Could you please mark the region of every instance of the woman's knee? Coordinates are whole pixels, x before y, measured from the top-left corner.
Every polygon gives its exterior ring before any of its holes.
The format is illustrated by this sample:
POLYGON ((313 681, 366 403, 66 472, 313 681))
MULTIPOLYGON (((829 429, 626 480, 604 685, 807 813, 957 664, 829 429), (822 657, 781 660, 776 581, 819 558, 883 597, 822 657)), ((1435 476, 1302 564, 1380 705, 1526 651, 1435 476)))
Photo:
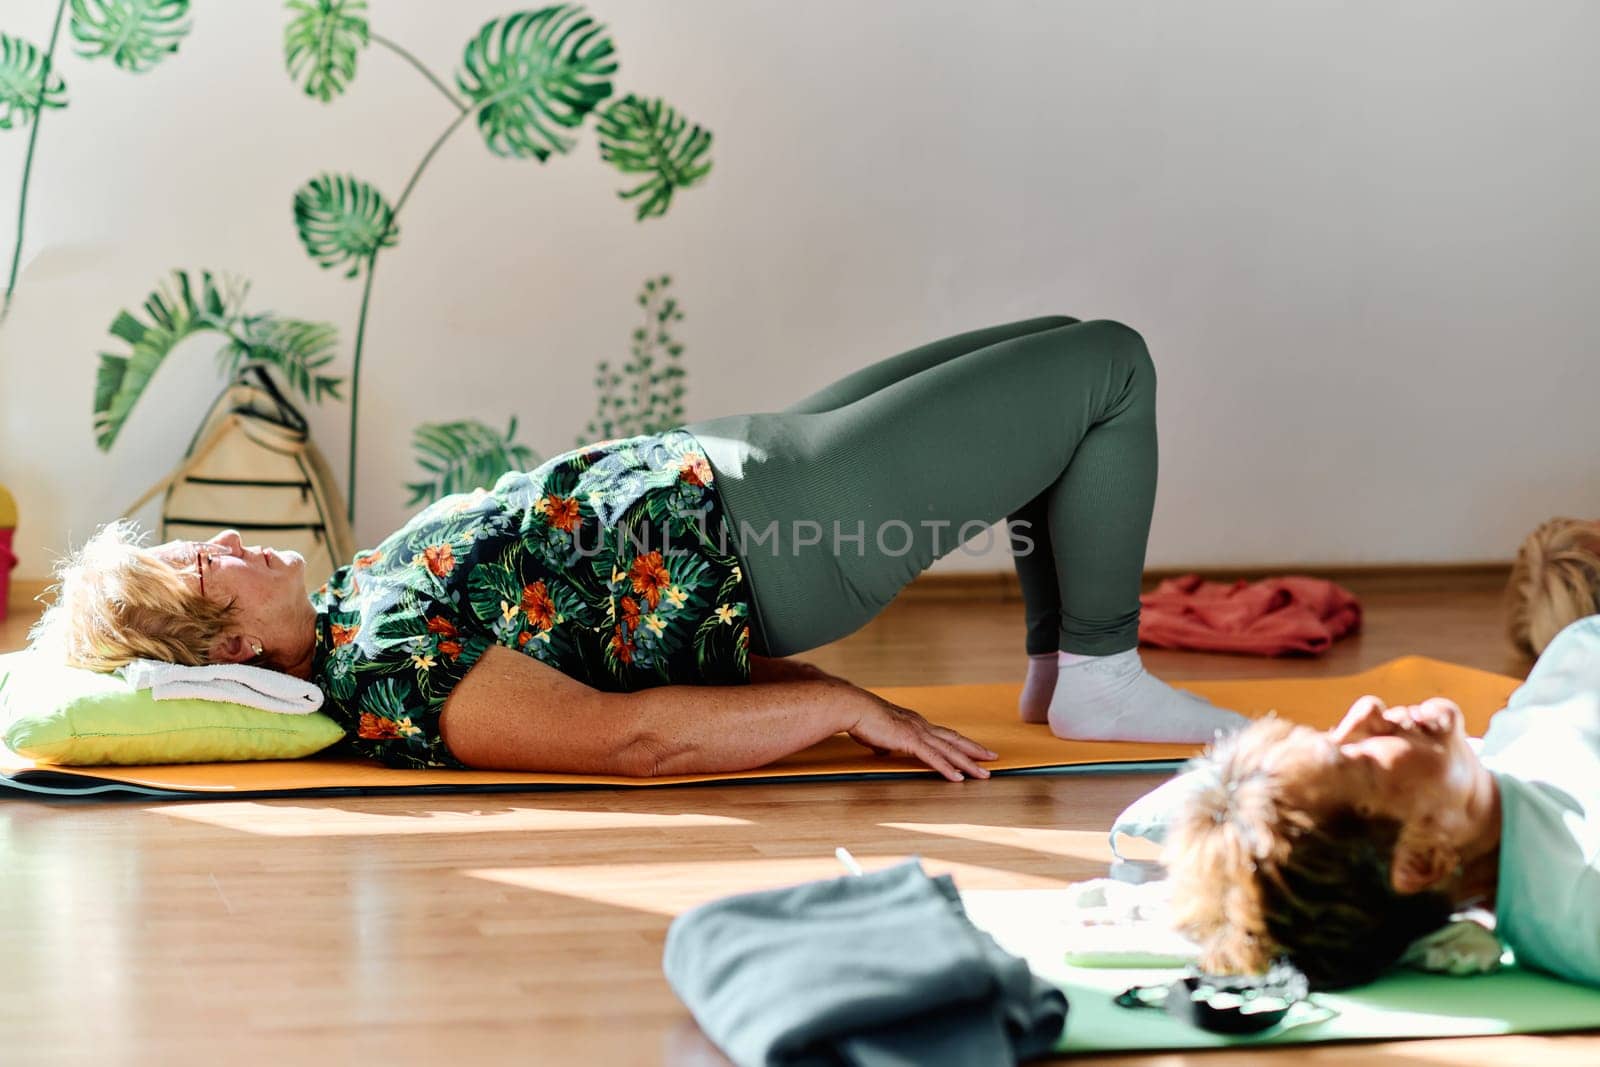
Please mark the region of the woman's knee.
POLYGON ((1127 373, 1128 388, 1154 390, 1157 382, 1156 368, 1142 335, 1130 326, 1115 320, 1100 319, 1082 324, 1094 331, 1096 342, 1115 366, 1127 373))

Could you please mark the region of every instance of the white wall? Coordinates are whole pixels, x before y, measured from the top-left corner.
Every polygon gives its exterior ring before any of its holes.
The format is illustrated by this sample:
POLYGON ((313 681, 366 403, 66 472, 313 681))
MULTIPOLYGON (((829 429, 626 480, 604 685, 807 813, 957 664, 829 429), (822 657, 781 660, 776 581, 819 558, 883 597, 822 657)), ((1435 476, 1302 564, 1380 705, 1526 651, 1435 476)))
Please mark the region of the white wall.
MULTIPOLYGON (((525 439, 546 456, 571 447, 594 405, 593 362, 625 356, 636 288, 647 274, 671 271, 686 312, 687 418, 777 406, 873 359, 967 328, 1046 313, 1122 319, 1143 331, 1161 368, 1162 480, 1150 555, 1151 565, 1476 560, 1508 557, 1523 531, 1551 513, 1600 514, 1600 319, 1600 132, 1594 120, 1600 5, 1583 2, 919 2, 913 0, 593 0, 620 50, 619 90, 662 96, 715 133, 713 174, 661 219, 635 223, 587 128, 575 154, 542 165, 494 158, 469 126, 448 143, 401 216, 401 244, 379 261, 364 383, 359 541, 372 542, 403 519, 411 427, 428 418, 521 416, 525 439)), ((94 450, 89 421, 95 363, 115 311, 136 304, 172 266, 229 268, 254 280, 253 305, 337 323, 351 340, 360 288, 305 256, 289 216, 293 190, 320 170, 352 171, 394 192, 451 112, 433 90, 389 52, 366 50, 351 93, 326 106, 300 94, 283 70, 280 4, 196 4, 193 31, 176 56, 142 76, 61 52, 71 103, 41 126, 19 296, 0 337, 0 477, 22 504, 19 577, 43 576, 50 553, 111 515, 175 460, 218 384, 202 339, 169 361, 111 456, 94 450)), ((475 28, 512 7, 500 0, 381 0, 373 24, 449 78, 475 28)), ((26 134, 0 132, 0 249, 8 255, 26 134)), ((0 29, 43 43, 56 0, 7 0, 0 29)), ((345 409, 337 404, 314 415, 321 445, 343 471, 345 409)), ((940 569, 1008 567, 1002 550, 988 557, 948 556, 940 569)))

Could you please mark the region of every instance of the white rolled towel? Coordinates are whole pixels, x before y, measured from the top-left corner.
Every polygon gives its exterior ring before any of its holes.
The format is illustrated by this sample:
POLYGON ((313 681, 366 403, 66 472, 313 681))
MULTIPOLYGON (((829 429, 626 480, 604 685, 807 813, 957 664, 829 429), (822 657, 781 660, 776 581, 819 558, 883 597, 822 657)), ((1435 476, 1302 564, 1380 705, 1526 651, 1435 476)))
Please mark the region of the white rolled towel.
POLYGON ((307 714, 317 711, 324 701, 324 693, 314 683, 274 670, 241 664, 215 664, 188 666, 152 660, 136 660, 122 668, 122 675, 134 689, 150 688, 155 700, 198 699, 242 704, 267 711, 290 714, 307 714))

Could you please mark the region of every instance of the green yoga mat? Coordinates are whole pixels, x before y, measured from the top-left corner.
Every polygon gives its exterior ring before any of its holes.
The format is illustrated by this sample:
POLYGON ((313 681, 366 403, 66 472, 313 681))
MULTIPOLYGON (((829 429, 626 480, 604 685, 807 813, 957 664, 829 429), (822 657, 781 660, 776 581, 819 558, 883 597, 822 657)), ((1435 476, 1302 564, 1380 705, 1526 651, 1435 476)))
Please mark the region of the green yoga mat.
POLYGON ((1168 982, 1184 973, 1180 970, 1081 968, 1063 963, 1064 944, 1053 935, 1065 906, 1063 890, 972 890, 961 894, 973 922, 990 933, 1003 948, 1026 959, 1035 972, 1065 990, 1069 1003, 1068 1022, 1056 1049, 1061 1053, 1153 1051, 1416 1038, 1477 1036, 1600 1029, 1600 991, 1509 966, 1489 976, 1455 977, 1400 971, 1367 986, 1347 992, 1313 994, 1311 1005, 1298 1005, 1284 1024, 1258 1036, 1230 1037, 1191 1027, 1155 1010, 1121 1008, 1112 998, 1130 985, 1168 982))

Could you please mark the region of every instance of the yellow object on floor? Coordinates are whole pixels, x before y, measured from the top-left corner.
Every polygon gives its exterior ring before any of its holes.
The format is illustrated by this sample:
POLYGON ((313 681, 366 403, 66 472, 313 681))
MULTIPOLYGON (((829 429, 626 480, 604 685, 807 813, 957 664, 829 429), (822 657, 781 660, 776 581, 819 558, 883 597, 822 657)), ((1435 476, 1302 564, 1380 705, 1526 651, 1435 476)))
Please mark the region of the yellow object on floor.
MULTIPOLYGON (((912 760, 876 757, 842 734, 761 769, 739 773, 690 775, 649 779, 565 774, 393 769, 368 761, 317 757, 299 760, 123 767, 61 767, 34 763, 0 749, 0 787, 43 793, 125 790, 163 795, 213 796, 227 795, 564 789, 598 786, 645 786, 766 779, 844 779, 933 772, 912 760)), ((1319 678, 1264 679, 1175 683, 1227 707, 1255 716, 1275 710, 1279 715, 1320 728, 1332 727, 1356 698, 1372 692, 1391 704, 1412 703, 1440 694, 1454 699, 1464 710, 1469 733, 1479 736, 1519 683, 1518 679, 1422 657, 1404 657, 1356 675, 1319 678)), ((1043 726, 1020 723, 1015 709, 1021 683, 871 688, 880 695, 974 738, 1000 754, 990 770, 1067 773, 1111 769, 1161 769, 1195 754, 1201 746, 1147 743, 1062 741, 1043 726)))

